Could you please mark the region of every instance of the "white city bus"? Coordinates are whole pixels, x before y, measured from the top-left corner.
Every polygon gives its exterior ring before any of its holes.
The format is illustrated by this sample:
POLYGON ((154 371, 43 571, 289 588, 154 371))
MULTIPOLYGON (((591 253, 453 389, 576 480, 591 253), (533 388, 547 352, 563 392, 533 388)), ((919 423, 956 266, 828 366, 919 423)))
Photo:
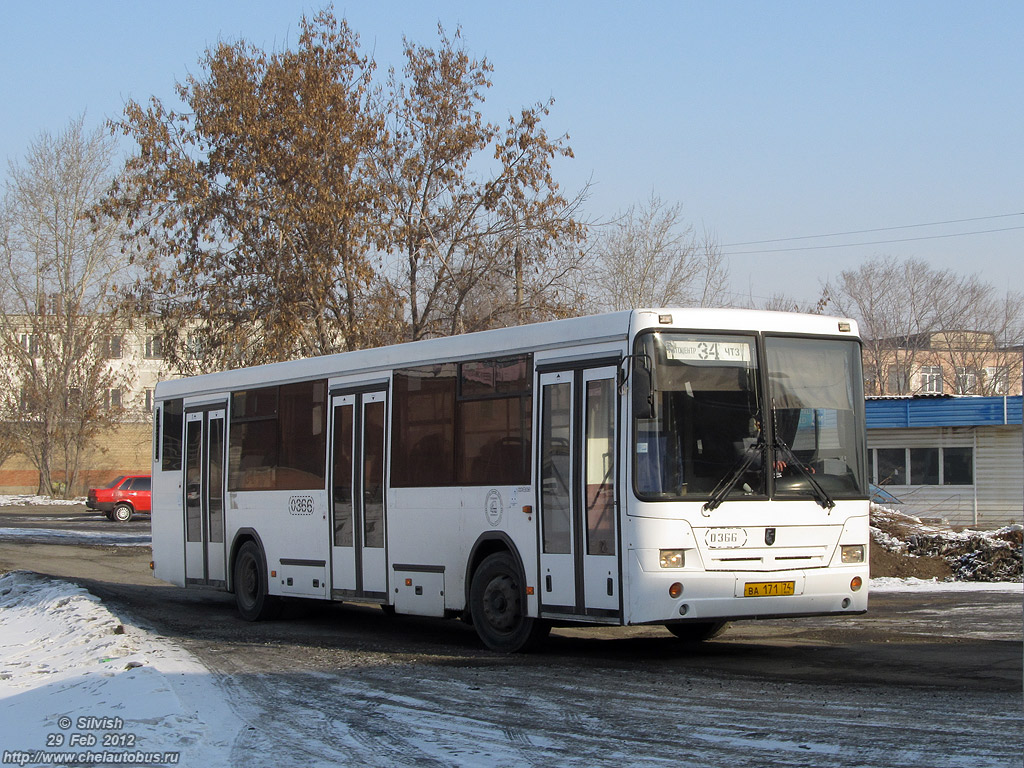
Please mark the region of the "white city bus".
POLYGON ((865 612, 867 605, 868 497, 860 343, 852 320, 757 311, 674 309, 629 311, 430 340, 161 382, 156 389, 152 527, 155 576, 171 583, 229 590, 246 620, 273 617, 286 597, 375 603, 397 613, 468 618, 490 649, 509 652, 533 646, 553 624, 662 624, 682 639, 705 640, 730 620, 865 612))

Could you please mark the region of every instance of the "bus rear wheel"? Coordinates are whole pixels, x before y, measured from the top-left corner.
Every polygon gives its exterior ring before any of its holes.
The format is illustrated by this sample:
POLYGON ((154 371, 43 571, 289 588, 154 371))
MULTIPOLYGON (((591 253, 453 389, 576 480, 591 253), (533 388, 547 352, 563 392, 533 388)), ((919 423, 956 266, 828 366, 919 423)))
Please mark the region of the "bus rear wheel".
POLYGON ((525 652, 537 646, 549 633, 551 625, 538 619, 526 616, 525 591, 519 570, 511 554, 507 552, 498 552, 488 556, 480 563, 473 576, 470 591, 470 607, 473 625, 480 638, 489 649, 504 653, 525 652))
POLYGON ((264 560, 261 550, 255 542, 247 541, 241 547, 236 557, 233 572, 233 584, 238 612, 246 621, 256 621, 276 618, 280 614, 281 606, 280 599, 269 594, 264 560))
POLYGON ((729 622, 697 622, 693 623, 678 623, 666 624, 666 629, 682 641, 690 643, 699 643, 717 637, 728 627, 729 622))

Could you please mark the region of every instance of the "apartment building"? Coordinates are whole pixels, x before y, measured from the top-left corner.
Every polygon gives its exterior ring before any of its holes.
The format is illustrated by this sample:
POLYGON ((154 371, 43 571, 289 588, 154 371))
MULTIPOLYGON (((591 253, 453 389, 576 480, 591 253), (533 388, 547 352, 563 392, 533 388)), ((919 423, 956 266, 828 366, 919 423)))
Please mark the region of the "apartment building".
POLYGON ((1001 344, 993 333, 983 331, 943 330, 865 343, 865 360, 866 392, 873 395, 963 395, 1006 396, 1022 394, 1022 364, 1024 349, 1021 345, 1001 344))
MULTIPOLYGON (((170 375, 163 353, 161 333, 145 321, 132 325, 125 324, 95 340, 96 350, 113 375, 102 396, 103 407, 119 412, 118 424, 106 430, 86 449, 76 487, 69 489, 71 495, 82 495, 88 487, 106 483, 121 474, 150 472, 153 394, 157 381, 170 375)), ((0 494, 36 493, 39 483, 39 473, 25 455, 15 453, 0 464, 0 494)), ((22 351, 34 358, 40 356, 45 345, 38 336, 40 324, 26 320, 18 337, 22 351)))

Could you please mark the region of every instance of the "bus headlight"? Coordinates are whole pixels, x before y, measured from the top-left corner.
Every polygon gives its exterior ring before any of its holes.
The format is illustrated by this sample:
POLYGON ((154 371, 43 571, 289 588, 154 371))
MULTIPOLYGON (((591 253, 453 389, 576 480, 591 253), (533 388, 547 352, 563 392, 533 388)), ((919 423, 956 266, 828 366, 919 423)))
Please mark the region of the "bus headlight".
POLYGON ((864 545, 843 545, 841 548, 841 562, 845 564, 863 563, 865 559, 865 549, 864 545))
POLYGON ((682 568, 685 564, 685 551, 681 549, 662 549, 660 552, 660 564, 662 568, 682 568))

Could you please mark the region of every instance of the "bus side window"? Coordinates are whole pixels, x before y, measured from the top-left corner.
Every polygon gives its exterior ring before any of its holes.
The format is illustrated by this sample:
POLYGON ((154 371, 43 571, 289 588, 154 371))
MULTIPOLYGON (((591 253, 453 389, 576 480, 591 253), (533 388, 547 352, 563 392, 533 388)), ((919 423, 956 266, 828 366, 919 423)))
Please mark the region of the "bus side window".
POLYGON ((162 432, 159 437, 162 443, 160 453, 162 457, 160 466, 163 471, 181 471, 182 465, 182 442, 184 426, 183 399, 166 400, 162 406, 162 432))

